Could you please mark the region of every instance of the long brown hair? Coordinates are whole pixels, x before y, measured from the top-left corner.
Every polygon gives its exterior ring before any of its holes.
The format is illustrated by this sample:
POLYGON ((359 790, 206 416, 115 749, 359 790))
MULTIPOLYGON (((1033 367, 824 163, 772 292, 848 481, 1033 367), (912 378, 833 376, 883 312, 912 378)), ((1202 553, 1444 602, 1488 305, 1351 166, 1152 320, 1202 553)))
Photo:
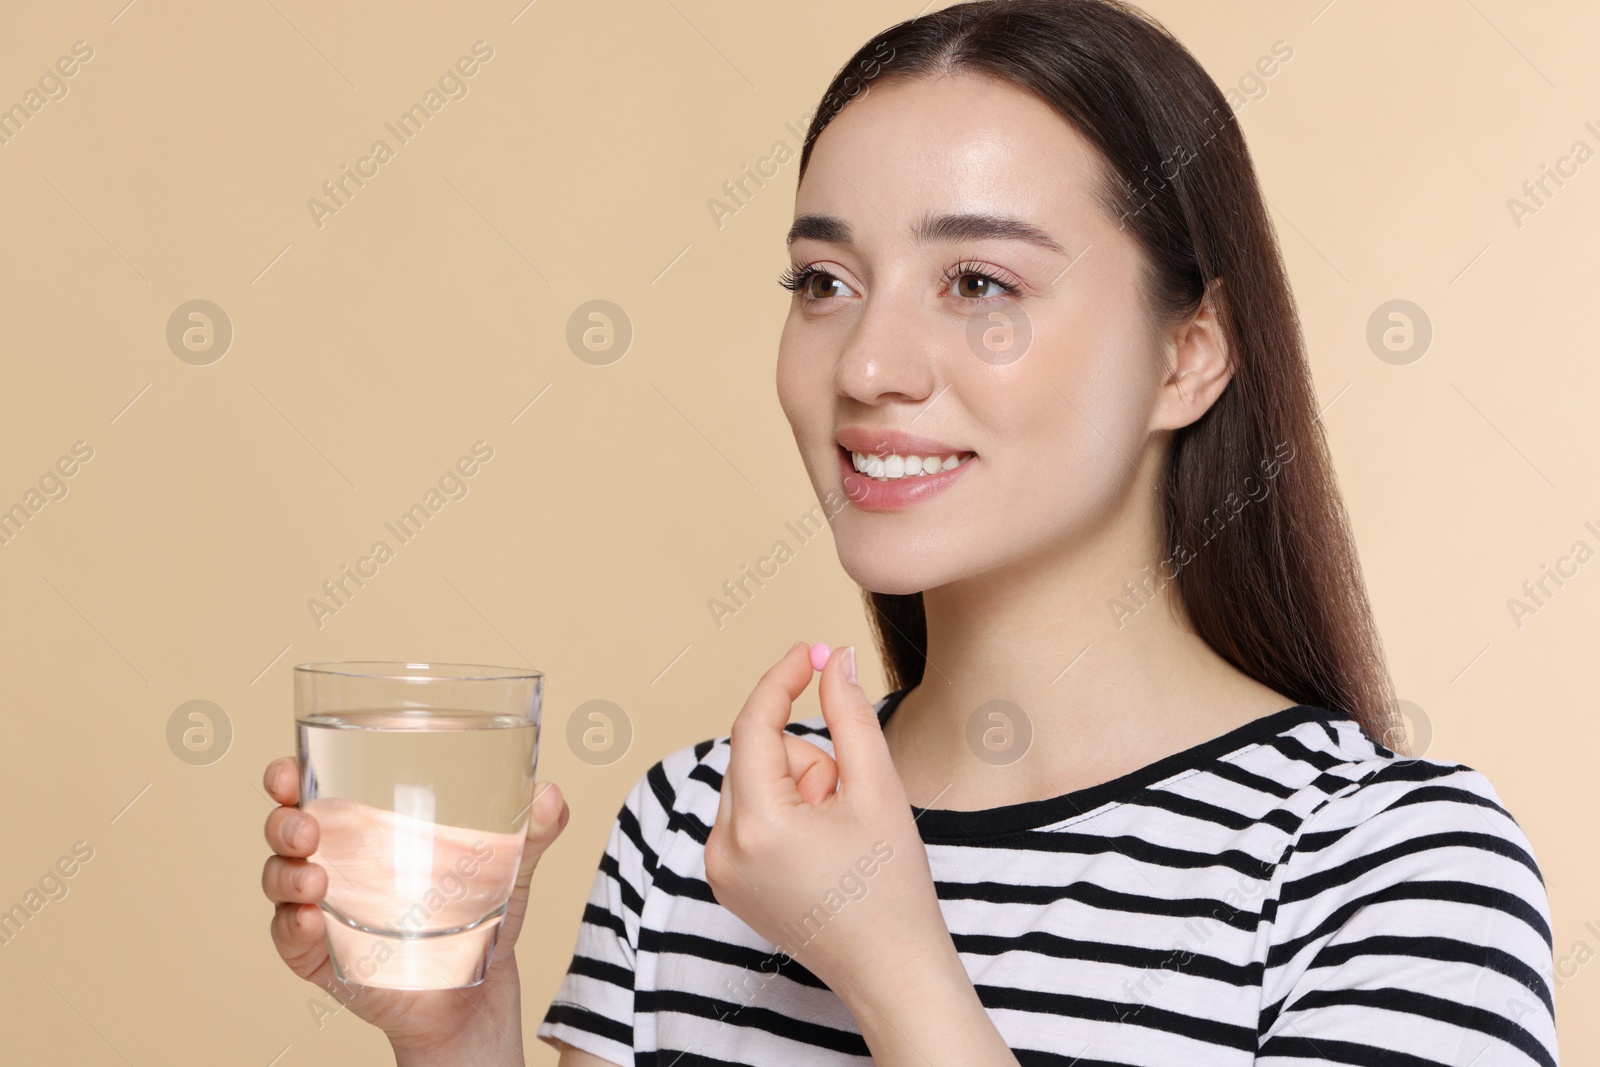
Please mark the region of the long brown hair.
MULTIPOLYGON (((817 136, 850 99, 873 82, 971 72, 1006 80, 1051 106, 1098 150, 1103 179, 1095 195, 1145 252, 1147 309, 1153 323, 1176 324, 1193 317, 1208 294, 1220 318, 1235 373, 1218 399, 1201 418, 1174 433, 1163 489, 1163 539, 1172 553, 1165 570, 1196 633, 1236 668, 1297 702, 1346 712, 1374 739, 1395 747, 1393 692, 1323 432, 1290 286, 1247 147, 1227 99, 1189 51, 1148 15, 1118 0, 975 0, 900 22, 869 40, 837 73, 811 120, 798 167, 802 179, 817 136)), ((922 596, 863 592, 891 689, 918 684, 925 670, 926 619, 922 596)))

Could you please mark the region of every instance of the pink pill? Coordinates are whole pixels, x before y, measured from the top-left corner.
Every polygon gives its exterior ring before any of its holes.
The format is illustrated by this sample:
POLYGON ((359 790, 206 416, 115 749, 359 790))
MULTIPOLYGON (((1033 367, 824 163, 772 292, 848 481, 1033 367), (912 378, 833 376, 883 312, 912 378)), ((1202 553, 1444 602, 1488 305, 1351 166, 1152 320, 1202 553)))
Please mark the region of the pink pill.
POLYGON ((814 670, 822 671, 827 663, 830 653, 829 645, 819 642, 811 645, 809 655, 810 662, 814 670))

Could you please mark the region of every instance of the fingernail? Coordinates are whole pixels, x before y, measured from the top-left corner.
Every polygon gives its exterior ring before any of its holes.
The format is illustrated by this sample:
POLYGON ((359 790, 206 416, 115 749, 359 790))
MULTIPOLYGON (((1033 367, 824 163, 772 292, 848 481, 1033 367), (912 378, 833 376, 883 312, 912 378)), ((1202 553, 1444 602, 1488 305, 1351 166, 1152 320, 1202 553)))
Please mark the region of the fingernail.
POLYGON ((295 871, 291 877, 291 884, 293 889, 297 892, 303 890, 307 874, 307 868, 303 867, 295 871))
POLYGON ((819 671, 823 670, 828 660, 830 653, 829 647, 824 643, 819 642, 810 646, 809 657, 810 663, 814 670, 819 671))
POLYGON ((857 684, 857 674, 855 652, 854 646, 848 646, 843 653, 843 667, 847 680, 852 684, 857 684))

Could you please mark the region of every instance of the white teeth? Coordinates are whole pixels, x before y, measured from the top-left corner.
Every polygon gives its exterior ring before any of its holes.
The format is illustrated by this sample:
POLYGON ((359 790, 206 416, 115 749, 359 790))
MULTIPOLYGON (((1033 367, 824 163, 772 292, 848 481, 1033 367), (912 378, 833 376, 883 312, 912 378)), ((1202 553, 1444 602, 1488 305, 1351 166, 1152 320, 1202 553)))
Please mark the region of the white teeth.
POLYGON ((884 481, 908 477, 917 477, 953 469, 972 457, 970 453, 940 457, 903 456, 898 454, 880 455, 852 452, 852 464, 855 470, 877 480, 884 481))

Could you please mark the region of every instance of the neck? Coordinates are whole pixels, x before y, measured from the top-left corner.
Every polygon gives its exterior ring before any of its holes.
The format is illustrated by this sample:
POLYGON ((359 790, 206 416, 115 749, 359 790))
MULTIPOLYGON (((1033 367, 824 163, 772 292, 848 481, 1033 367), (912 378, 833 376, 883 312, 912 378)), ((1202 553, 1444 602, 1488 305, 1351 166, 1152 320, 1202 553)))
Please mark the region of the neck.
POLYGON ((928 658, 922 681, 904 698, 885 731, 912 804, 969 810, 1049 796, 1105 781, 1294 703, 1230 665, 1190 629, 1164 551, 1157 551, 1154 523, 1137 521, 1143 507, 1153 507, 1153 492, 1130 502, 1092 536, 968 579, 924 591, 928 658))

